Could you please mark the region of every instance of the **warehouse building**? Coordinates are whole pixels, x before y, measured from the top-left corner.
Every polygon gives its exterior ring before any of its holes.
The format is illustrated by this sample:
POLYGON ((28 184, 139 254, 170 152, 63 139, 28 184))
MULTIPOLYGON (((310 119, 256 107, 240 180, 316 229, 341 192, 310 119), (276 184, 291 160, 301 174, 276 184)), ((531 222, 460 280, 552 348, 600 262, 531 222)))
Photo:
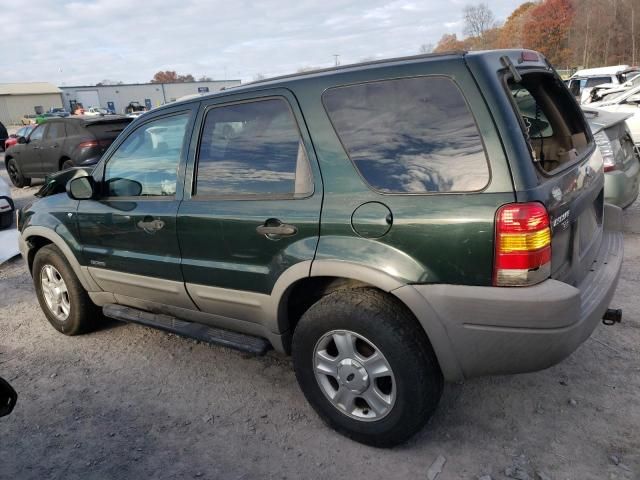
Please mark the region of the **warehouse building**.
POLYGON ((61 90, 52 84, 44 82, 34 82, 32 83, 0 83, 0 121, 5 125, 11 125, 20 124, 22 118, 26 115, 30 115, 47 111, 51 108, 58 108, 62 107, 62 103, 61 90))
POLYGON ((160 83, 107 85, 89 86, 61 86, 64 107, 72 112, 76 104, 82 104, 83 108, 98 107, 111 109, 118 113, 123 113, 130 102, 136 102, 150 109, 189 95, 193 95, 211 93, 240 84, 240 80, 221 80, 217 81, 186 82, 176 83, 160 83))

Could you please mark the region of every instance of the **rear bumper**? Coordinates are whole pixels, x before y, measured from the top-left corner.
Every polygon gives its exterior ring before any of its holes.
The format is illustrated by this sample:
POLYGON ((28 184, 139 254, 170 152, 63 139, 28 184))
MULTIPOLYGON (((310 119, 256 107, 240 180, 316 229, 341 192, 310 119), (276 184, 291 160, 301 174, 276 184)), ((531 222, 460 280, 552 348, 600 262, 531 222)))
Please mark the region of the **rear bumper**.
MULTIPOLYGON (((429 334, 446 379, 452 381, 484 375, 530 372, 550 367, 568 356, 589 337, 604 315, 615 292, 623 258, 623 235, 616 227, 620 222, 620 218, 608 218, 601 245, 591 270, 581 283, 575 286, 551 279, 533 287, 515 288, 482 287, 449 285, 408 285, 395 291, 412 309, 429 334), (447 334, 434 339, 429 330, 447 334), (402 289, 414 289, 420 296, 412 295, 402 289), (434 329, 434 320, 440 324, 434 329)), ((620 217, 620 208, 607 206, 606 216, 620 217)))

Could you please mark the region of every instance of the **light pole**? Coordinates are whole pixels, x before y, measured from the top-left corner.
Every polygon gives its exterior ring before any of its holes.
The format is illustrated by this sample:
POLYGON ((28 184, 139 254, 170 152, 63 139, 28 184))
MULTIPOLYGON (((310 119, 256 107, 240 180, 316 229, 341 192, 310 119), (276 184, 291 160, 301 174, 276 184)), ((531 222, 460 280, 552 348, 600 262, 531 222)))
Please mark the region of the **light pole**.
POLYGON ((332 55, 334 56, 335 65, 336 67, 339 66, 339 56, 341 55, 337 54, 332 55))

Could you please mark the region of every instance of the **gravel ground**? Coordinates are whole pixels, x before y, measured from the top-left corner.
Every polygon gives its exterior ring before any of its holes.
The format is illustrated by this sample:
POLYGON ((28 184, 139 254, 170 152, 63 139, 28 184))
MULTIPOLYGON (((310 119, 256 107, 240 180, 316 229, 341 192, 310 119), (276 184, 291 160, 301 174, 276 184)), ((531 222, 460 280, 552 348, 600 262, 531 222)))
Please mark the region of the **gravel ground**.
MULTIPOLYGON (((274 353, 258 358, 135 325, 108 323, 98 332, 73 338, 63 336, 49 326, 37 303, 30 277, 20 257, 0 266, 0 376, 9 380, 20 394, 15 413, 0 420, 0 479, 29 479, 222 478, 226 479, 433 478, 438 463, 446 460, 437 479, 515 478, 520 479, 640 479, 640 266, 640 203, 635 204, 625 212, 625 263, 613 306, 623 308, 623 324, 613 327, 600 326, 586 343, 560 365, 534 374, 474 379, 463 384, 447 385, 439 408, 427 427, 406 445, 389 450, 374 449, 353 442, 329 430, 307 405, 295 381, 290 359, 274 353)), ((19 206, 27 203, 38 187, 12 191, 19 206)))

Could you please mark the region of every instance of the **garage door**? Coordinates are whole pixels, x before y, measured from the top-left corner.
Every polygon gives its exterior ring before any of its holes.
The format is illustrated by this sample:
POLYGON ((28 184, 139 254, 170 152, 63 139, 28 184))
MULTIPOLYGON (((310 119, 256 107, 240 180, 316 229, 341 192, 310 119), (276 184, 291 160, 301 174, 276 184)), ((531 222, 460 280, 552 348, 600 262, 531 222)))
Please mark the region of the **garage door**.
POLYGON ((82 104, 85 109, 91 107, 97 107, 101 106, 100 103, 98 92, 97 90, 87 90, 85 91, 77 91, 77 99, 76 97, 77 102, 82 104))

